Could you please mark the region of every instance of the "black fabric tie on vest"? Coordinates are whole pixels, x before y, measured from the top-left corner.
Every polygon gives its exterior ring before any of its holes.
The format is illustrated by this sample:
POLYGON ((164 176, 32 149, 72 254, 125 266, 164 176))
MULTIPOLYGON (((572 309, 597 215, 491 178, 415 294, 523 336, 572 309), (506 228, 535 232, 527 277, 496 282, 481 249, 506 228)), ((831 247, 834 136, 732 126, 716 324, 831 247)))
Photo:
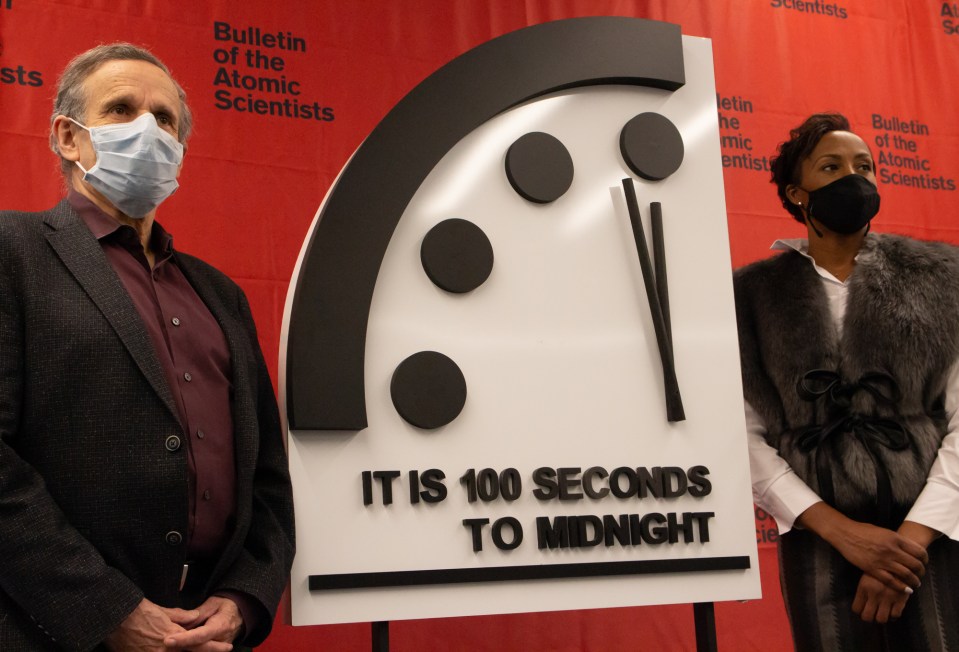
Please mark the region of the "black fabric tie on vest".
POLYGON ((862 390, 871 394, 877 402, 896 408, 901 398, 900 390, 894 378, 882 372, 868 372, 855 382, 845 383, 839 373, 823 369, 815 369, 804 374, 797 384, 797 392, 803 400, 813 402, 825 398, 826 423, 808 426, 798 433, 797 445, 801 452, 814 454, 821 497, 829 504, 834 504, 834 491, 829 457, 820 447, 847 432, 857 438, 872 460, 876 474, 876 504, 878 511, 878 525, 893 527, 893 495, 889 472, 878 453, 878 445, 893 451, 907 450, 910 443, 907 431, 897 419, 866 415, 852 411, 852 397, 862 390))

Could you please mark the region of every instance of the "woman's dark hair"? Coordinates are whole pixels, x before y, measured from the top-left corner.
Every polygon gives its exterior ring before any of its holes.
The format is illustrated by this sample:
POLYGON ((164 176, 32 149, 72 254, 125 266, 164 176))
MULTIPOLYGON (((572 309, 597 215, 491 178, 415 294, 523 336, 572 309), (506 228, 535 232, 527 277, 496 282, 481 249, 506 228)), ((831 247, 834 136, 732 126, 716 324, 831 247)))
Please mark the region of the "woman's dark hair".
POLYGON ((799 126, 791 130, 789 139, 778 146, 778 154, 771 159, 770 163, 772 174, 771 182, 776 184, 779 197, 785 209, 800 223, 805 223, 801 209, 786 197, 786 188, 790 185, 799 184, 801 162, 810 155, 824 135, 833 131, 850 131, 850 125, 847 117, 837 113, 820 113, 811 115, 799 126))

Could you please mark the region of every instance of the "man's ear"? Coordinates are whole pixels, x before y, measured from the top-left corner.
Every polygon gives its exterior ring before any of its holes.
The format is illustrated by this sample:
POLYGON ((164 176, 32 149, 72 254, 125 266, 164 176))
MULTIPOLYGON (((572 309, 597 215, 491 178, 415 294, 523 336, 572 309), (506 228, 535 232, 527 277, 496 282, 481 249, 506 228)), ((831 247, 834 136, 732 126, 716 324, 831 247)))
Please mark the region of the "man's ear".
POLYGON ((52 131, 58 146, 60 154, 63 158, 69 161, 79 161, 80 155, 77 138, 79 127, 67 117, 63 115, 58 115, 54 120, 52 126, 52 131))

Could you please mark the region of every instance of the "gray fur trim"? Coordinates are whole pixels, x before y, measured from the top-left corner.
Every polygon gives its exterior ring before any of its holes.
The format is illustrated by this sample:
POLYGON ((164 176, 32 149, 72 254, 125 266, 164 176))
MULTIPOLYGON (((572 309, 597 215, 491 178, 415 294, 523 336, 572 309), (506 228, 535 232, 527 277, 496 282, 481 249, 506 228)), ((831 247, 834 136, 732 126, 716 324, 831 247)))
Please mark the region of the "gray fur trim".
MULTIPOLYGON (((862 391, 854 397, 853 410, 869 416, 898 417, 910 433, 912 448, 897 453, 881 447, 880 453, 891 478, 895 503, 910 506, 921 490, 945 431, 942 403, 950 369, 959 356, 959 250, 952 246, 890 235, 868 235, 849 281, 848 301, 841 339, 833 326, 822 281, 809 261, 799 254, 791 251, 737 270, 734 278, 745 397, 766 423, 769 443, 777 448, 801 478, 815 490, 820 490, 813 456, 796 449, 796 431, 826 421, 821 404, 802 400, 795 388, 800 377, 812 368, 838 371, 846 381, 856 381, 868 372, 882 372, 895 378, 903 395, 896 412, 862 391)), ((865 448, 853 436, 842 436, 831 449, 836 508, 854 510, 867 505, 875 498, 875 467, 865 448)))

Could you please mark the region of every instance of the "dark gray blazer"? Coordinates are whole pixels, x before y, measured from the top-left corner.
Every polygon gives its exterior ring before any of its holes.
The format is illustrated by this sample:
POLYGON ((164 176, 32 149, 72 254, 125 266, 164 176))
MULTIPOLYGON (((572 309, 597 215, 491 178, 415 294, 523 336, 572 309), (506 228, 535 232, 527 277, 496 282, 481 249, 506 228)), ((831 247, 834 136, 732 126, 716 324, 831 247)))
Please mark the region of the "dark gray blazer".
MULTIPOLYGON (((95 238, 65 200, 49 211, 37 213, 0 212, 0 650, 92 649, 129 614, 144 596, 162 606, 184 606, 178 588, 185 552, 175 533, 186 534, 188 525, 187 446, 167 450, 167 437, 184 437, 170 390, 138 313, 95 238)), ((221 326, 231 352, 237 483, 236 527, 201 599, 217 590, 234 589, 255 597, 271 623, 292 563, 294 542, 291 488, 275 397, 244 294, 228 277, 192 256, 176 253, 177 264, 221 326)), ((269 629, 252 633, 252 644, 265 637, 269 629)))

